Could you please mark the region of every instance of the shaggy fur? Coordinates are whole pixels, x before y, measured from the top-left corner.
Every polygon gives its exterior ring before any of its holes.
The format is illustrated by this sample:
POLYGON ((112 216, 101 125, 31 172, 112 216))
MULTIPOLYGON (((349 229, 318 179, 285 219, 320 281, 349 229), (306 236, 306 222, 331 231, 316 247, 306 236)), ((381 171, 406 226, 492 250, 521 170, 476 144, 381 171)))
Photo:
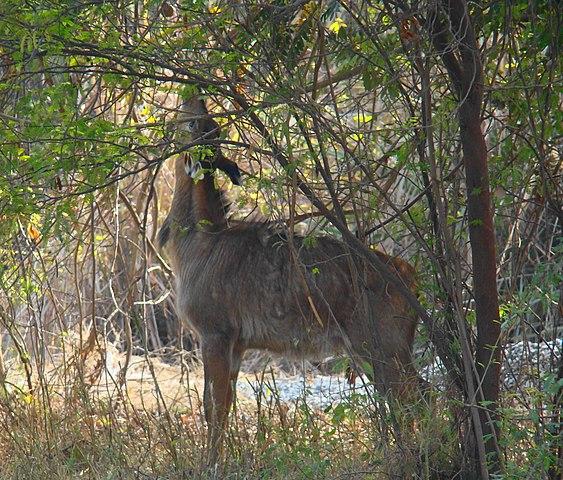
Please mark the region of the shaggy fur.
MULTIPOLYGON (((342 242, 328 237, 319 237, 310 242, 267 224, 246 222, 229 228, 225 215, 226 208, 222 193, 214 186, 213 168, 221 168, 237 183, 238 168, 215 148, 201 180, 195 182, 186 172, 194 169, 193 159, 182 157, 176 158, 176 184, 171 208, 159 236, 161 243, 166 245, 176 278, 177 313, 197 334, 201 341, 206 380, 205 404, 212 445, 216 447, 231 403, 232 384, 236 379, 244 350, 262 349, 294 357, 322 358, 338 352, 347 352, 361 365, 370 365, 377 388, 383 393, 390 391, 401 396, 416 383, 417 376, 411 365, 411 352, 417 320, 399 293, 342 242)), ((407 286, 414 288, 414 269, 404 261, 378 252, 379 257, 394 269, 407 286)), ((192 127, 194 138, 205 136, 212 129, 218 136, 218 125, 208 119, 192 127)), ((206 115, 205 107, 201 101, 192 101, 183 107, 193 115, 206 115)))

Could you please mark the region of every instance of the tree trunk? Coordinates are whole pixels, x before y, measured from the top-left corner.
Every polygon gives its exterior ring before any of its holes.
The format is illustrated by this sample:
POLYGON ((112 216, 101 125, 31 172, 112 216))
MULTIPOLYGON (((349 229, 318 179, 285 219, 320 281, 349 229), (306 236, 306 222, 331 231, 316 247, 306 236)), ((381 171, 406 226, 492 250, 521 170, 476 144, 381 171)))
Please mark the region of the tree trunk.
POLYGON ((477 336, 475 357, 477 370, 478 400, 484 407, 479 410, 483 438, 476 438, 475 443, 484 442, 491 471, 499 471, 500 463, 497 438, 500 432, 496 421, 500 379, 500 329, 497 284, 496 279, 496 252, 492 205, 489 184, 486 143, 481 128, 481 115, 483 88, 483 68, 477 43, 465 0, 451 0, 442 2, 442 11, 433 11, 429 16, 429 28, 434 46, 442 57, 459 100, 458 115, 466 179, 467 208, 473 269, 473 282, 477 328, 477 336))
POLYGON ((466 172, 467 204, 473 271, 473 283, 477 326, 476 359, 477 372, 481 383, 482 400, 486 402, 486 409, 481 409, 480 414, 485 443, 485 450, 493 459, 497 457, 497 448, 498 428, 495 423, 500 380, 500 328, 496 272, 496 250, 492 208, 487 165, 487 151, 480 125, 479 109, 474 113, 477 102, 480 107, 481 101, 474 98, 479 94, 470 94, 460 107, 459 114, 461 138, 463 150, 463 160, 466 172))

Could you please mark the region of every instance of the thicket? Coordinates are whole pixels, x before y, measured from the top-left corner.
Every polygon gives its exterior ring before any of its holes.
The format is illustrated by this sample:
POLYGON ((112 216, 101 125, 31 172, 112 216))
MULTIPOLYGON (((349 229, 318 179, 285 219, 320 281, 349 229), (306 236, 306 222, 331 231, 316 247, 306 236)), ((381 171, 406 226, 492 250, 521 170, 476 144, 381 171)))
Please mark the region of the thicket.
POLYGON ((280 1, 270 2, 5 0, 0 7, 0 399, 1 443, 11 454, 0 461, 9 477, 23 470, 32 479, 56 464, 60 477, 107 475, 205 475, 197 459, 203 433, 188 427, 161 401, 157 412, 137 412, 129 422, 126 394, 117 402, 94 402, 89 393, 105 364, 109 344, 124 356, 115 383, 126 392, 126 372, 132 355, 170 358, 198 346, 175 316, 172 272, 155 242, 159 224, 169 205, 174 178, 166 160, 194 147, 176 134, 176 112, 182 100, 202 91, 215 120, 223 126, 222 150, 244 170, 245 184, 239 190, 222 181, 232 201, 232 218, 274 220, 312 239, 321 234, 338 236, 367 255, 373 247, 409 260, 418 270, 420 298, 411 300, 423 318, 416 343, 419 368, 439 364, 433 400, 420 415, 413 439, 401 438, 400 413, 345 404, 318 415, 303 405, 289 415, 277 401, 258 411, 253 422, 230 430, 228 473, 253 478, 332 478, 345 473, 374 479, 389 471, 415 478, 453 478, 454 474, 511 478, 559 478, 561 465, 561 358, 562 272, 560 3, 555 1, 280 1), (521 345, 523 370, 501 369, 503 355, 521 345), (87 373, 86 357, 95 356, 94 374, 87 373), (360 410, 374 413, 358 421, 360 410), (349 447, 358 448, 348 463, 349 447), (542 347, 550 353, 540 362, 542 347))

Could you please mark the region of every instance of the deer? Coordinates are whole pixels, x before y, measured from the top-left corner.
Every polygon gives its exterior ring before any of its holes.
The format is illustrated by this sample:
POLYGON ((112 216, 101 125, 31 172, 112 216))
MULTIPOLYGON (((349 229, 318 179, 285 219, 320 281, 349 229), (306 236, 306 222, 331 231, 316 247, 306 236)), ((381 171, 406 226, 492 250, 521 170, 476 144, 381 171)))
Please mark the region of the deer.
MULTIPOLYGON (((209 115, 204 99, 197 97, 183 102, 176 127, 192 141, 206 146, 198 152, 178 154, 174 160, 175 185, 170 209, 158 234, 160 247, 166 249, 175 277, 176 308, 179 318, 187 323, 199 340, 204 372, 203 408, 207 426, 207 443, 211 460, 216 462, 244 352, 251 349, 264 350, 292 358, 323 359, 331 355, 347 352, 358 366, 364 365, 378 392, 400 398, 410 397, 420 379, 413 366, 412 354, 417 318, 399 292, 340 240, 327 236, 318 236, 311 241, 269 222, 246 221, 230 224, 227 216, 229 206, 222 192, 215 184, 215 171, 223 171, 234 185, 241 185, 241 171, 235 162, 225 157, 219 145, 220 127, 209 115)), ((376 252, 410 290, 416 289, 415 269, 403 259, 376 252)))

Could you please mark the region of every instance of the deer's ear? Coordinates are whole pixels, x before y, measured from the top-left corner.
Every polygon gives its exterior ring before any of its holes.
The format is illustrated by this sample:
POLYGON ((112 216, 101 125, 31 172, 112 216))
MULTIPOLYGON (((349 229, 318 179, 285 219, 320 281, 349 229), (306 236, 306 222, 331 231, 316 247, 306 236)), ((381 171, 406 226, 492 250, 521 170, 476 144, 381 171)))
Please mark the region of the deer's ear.
POLYGON ((216 161, 216 167, 226 173, 234 185, 238 185, 238 186, 242 185, 241 173, 236 163, 224 157, 222 157, 216 161))

